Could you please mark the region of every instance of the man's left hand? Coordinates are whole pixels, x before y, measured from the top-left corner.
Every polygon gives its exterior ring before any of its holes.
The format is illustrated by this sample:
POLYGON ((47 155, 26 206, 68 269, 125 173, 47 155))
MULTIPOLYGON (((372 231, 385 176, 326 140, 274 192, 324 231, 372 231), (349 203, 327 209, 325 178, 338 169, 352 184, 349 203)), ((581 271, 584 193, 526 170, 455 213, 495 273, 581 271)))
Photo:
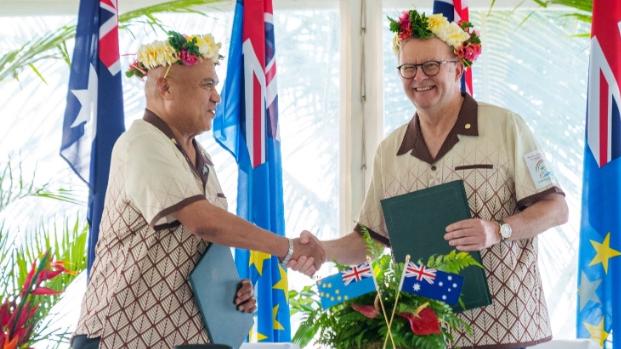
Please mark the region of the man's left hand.
POLYGON ((501 241, 498 223, 484 220, 476 218, 472 218, 456 222, 447 226, 444 239, 448 241, 449 245, 454 247, 460 251, 478 251, 489 247, 501 241))
POLYGON ((238 290, 236 294, 235 303, 239 311, 247 313, 253 313, 256 309, 256 300, 254 296, 252 283, 247 279, 242 279, 238 285, 238 290))

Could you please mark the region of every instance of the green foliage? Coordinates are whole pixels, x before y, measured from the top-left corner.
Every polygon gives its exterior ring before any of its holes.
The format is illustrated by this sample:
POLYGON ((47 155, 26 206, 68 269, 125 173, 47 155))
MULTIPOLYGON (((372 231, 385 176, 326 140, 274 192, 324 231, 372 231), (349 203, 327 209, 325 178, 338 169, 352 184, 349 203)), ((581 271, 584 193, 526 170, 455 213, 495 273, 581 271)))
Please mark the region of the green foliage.
MULTIPOLYGON (((371 293, 350 301, 334 306, 327 310, 322 309, 317 290, 308 285, 300 292, 290 291, 289 295, 291 314, 303 314, 303 321, 293 337, 293 341, 303 347, 307 346, 315 338, 316 343, 339 349, 364 348, 381 347, 387 334, 387 325, 382 313, 371 320, 352 308, 352 304, 365 305, 374 305, 376 309, 380 309, 378 293, 371 293)), ((417 314, 421 308, 430 307, 437 315, 442 327, 442 334, 419 336, 412 333, 407 320, 396 315, 391 328, 396 347, 426 349, 443 348, 453 340, 450 332, 457 329, 470 331, 468 324, 458 317, 447 304, 406 293, 400 293, 396 314, 406 312, 417 314)), ((373 261, 373 268, 387 315, 389 319, 395 302, 404 265, 393 261, 390 255, 381 255, 373 261)), ((481 266, 467 252, 452 252, 444 256, 431 256, 428 261, 436 269, 448 272, 457 272, 471 266, 481 266)), ((367 232, 363 230, 363 236, 367 245, 371 242, 367 232)))
MULTIPOLYGON (((13 239, 4 222, 0 220, 0 268, 3 272, 0 276, 0 305, 6 300, 14 299, 20 292, 22 286, 33 263, 41 258, 46 251, 50 251, 52 260, 63 261, 66 268, 73 272, 68 274, 63 274, 47 282, 45 286, 57 290, 63 290, 73 281, 77 274, 86 268, 86 251, 88 226, 77 218, 73 220, 66 218, 60 228, 53 222, 42 224, 33 232, 25 233, 25 239, 18 244, 13 239)), ((60 189, 51 189, 49 184, 39 185, 35 184, 35 174, 27 177, 23 175, 20 165, 8 161, 0 171, 0 213, 14 203, 28 197, 34 197, 52 199, 73 203, 79 202, 70 195, 71 191, 60 189)), ((30 343, 45 339, 57 340, 66 342, 69 334, 48 331, 47 327, 51 325, 44 320, 51 309, 60 299, 59 294, 50 296, 34 296, 34 301, 39 307, 33 318, 34 330, 30 339, 30 343)))
POLYGON ((428 26, 428 19, 424 13, 420 14, 416 11, 410 11, 410 20, 412 31, 412 36, 416 38, 427 39, 432 37, 432 33, 428 26))
MULTIPOLYGON (((65 43, 75 37, 76 24, 69 24, 50 31, 24 44, 18 48, 3 54, 0 58, 0 82, 11 77, 17 79, 22 70, 28 67, 45 82, 43 75, 35 66, 38 62, 48 59, 61 59, 70 64, 70 57, 65 43)), ((146 22, 152 29, 166 31, 165 26, 153 15, 164 12, 185 13, 192 13, 203 14, 194 7, 218 2, 222 0, 175 0, 161 3, 141 8, 119 15, 119 28, 130 32, 129 27, 133 24, 146 22)))

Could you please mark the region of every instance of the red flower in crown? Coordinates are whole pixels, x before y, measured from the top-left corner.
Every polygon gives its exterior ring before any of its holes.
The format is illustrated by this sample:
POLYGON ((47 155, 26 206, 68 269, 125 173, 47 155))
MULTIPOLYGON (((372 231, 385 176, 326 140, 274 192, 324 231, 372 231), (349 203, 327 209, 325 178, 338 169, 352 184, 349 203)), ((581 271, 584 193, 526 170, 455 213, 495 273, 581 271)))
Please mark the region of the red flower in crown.
POLYGON ((180 59, 184 65, 191 65, 195 64, 198 60, 198 58, 193 54, 184 49, 180 51, 180 59))
POLYGON ((407 313, 400 313, 399 315, 407 320, 409 323, 411 331, 416 335, 423 335, 440 334, 441 330, 440 323, 436 314, 430 307, 426 307, 417 314, 407 313))
POLYGON ((399 23, 400 27, 399 38, 401 40, 405 40, 412 36, 412 32, 410 23, 409 12, 404 10, 399 18, 399 23))

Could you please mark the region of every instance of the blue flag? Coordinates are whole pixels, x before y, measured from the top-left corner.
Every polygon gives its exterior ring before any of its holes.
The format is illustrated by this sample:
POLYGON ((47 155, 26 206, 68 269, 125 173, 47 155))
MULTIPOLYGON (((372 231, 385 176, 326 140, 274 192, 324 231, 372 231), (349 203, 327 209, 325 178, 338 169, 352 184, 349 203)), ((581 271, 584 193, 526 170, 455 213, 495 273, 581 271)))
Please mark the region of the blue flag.
POLYGON ((621 158, 621 122, 620 117, 621 95, 620 91, 621 75, 621 40, 618 25, 621 21, 621 2, 610 0, 594 0, 593 9, 586 126, 586 140, 585 145, 578 275, 577 320, 577 336, 581 338, 591 338, 604 348, 621 348, 621 281, 621 158))
POLYGON ((115 141, 124 130, 124 121, 121 68, 119 57, 117 0, 81 0, 79 10, 74 49, 71 66, 66 108, 63 123, 63 131, 60 154, 68 163, 73 170, 89 187, 88 211, 87 216, 90 227, 88 246, 88 266, 89 272, 95 257, 95 246, 98 239, 100 223, 108 180, 111 154, 115 141))
MULTIPOLYGON (((279 134, 273 13, 271 0, 260 0, 246 1, 238 0, 236 4, 228 60, 227 74, 222 92, 222 100, 217 109, 214 121, 214 134, 216 141, 235 157, 239 167, 238 178, 237 215, 281 236, 285 234, 280 143, 279 134)), ((236 263, 241 276, 249 278, 255 283, 258 307, 257 334, 259 341, 278 342, 290 342, 290 315, 287 300, 288 285, 286 272, 275 257, 259 252, 236 249, 236 263)))
MULTIPOLYGON (((454 21, 458 22, 463 21, 469 21, 469 9, 467 4, 467 0, 434 0, 433 5, 433 13, 439 13, 445 16, 450 22, 454 21)), ((467 92, 468 94, 473 95, 473 91, 472 68, 470 67, 465 72, 461 79, 462 92, 467 92)))
POLYGON ((401 290, 406 292, 431 299, 438 300, 448 304, 453 305, 457 303, 460 295, 463 284, 463 277, 459 275, 436 270, 409 262, 404 271, 404 279, 401 290))
POLYGON ((372 269, 369 263, 363 263, 344 271, 319 280, 317 284, 323 309, 327 309, 333 306, 358 297, 371 292, 376 291, 376 288, 372 273, 372 269))

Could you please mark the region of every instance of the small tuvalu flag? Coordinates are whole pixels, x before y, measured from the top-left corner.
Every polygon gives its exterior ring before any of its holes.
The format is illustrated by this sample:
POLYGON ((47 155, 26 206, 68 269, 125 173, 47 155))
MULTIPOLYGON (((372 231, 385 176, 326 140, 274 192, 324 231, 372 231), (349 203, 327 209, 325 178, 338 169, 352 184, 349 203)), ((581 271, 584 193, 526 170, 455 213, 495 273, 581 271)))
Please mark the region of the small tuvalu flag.
POLYGON ((463 277, 459 275, 440 271, 410 262, 407 263, 404 278, 401 290, 409 293, 428 298, 441 301, 450 305, 456 304, 459 298, 463 284, 463 277))
POLYGON ((376 291, 376 288, 372 273, 371 267, 369 263, 363 263, 341 272, 319 280, 317 284, 321 300, 322 306, 325 309, 371 292, 376 291))

